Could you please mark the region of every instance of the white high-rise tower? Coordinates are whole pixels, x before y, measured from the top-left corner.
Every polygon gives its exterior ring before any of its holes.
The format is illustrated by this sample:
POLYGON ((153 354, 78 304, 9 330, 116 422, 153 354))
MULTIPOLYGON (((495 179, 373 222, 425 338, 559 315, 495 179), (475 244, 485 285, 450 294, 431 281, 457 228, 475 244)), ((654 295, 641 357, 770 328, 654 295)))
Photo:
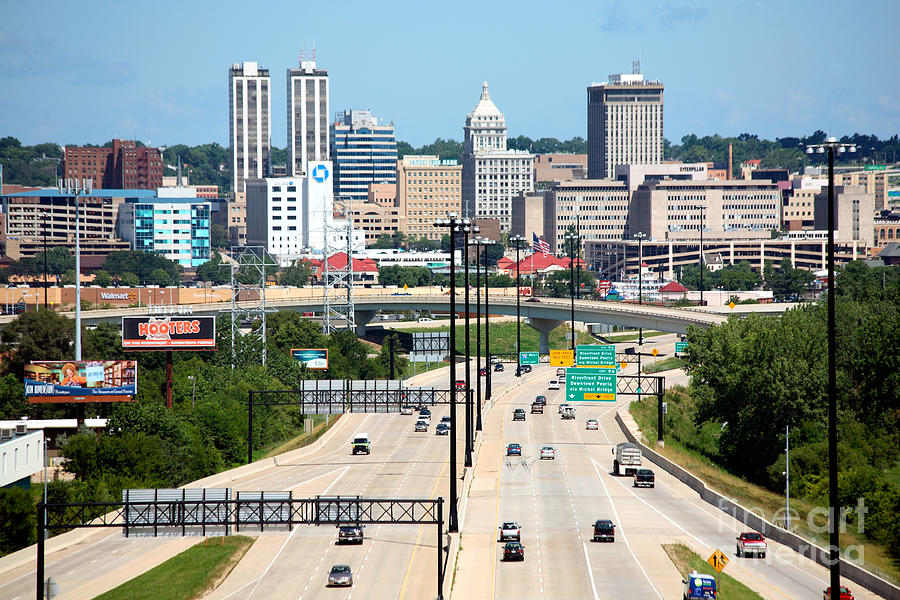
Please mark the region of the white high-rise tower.
POLYGON ((233 63, 229 71, 229 143, 231 148, 232 168, 232 188, 234 193, 243 193, 245 179, 266 177, 269 169, 271 134, 269 117, 271 107, 269 70, 260 67, 256 62, 233 63))
POLYGON ((307 174, 307 164, 311 161, 330 161, 329 136, 329 82, 327 70, 316 69, 315 50, 310 57, 300 53, 299 69, 287 69, 287 146, 290 151, 291 161, 288 172, 296 177, 307 174))

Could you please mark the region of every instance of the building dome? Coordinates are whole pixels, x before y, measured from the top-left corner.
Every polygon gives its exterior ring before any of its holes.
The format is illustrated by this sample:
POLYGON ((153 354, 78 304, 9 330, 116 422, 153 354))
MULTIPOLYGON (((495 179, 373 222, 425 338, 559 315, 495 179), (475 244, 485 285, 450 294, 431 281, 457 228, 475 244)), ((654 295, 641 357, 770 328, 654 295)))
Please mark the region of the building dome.
POLYGON ((472 112, 468 115, 468 119, 488 117, 495 117, 503 120, 503 115, 492 101, 488 89, 488 85, 487 81, 484 81, 481 97, 472 112))

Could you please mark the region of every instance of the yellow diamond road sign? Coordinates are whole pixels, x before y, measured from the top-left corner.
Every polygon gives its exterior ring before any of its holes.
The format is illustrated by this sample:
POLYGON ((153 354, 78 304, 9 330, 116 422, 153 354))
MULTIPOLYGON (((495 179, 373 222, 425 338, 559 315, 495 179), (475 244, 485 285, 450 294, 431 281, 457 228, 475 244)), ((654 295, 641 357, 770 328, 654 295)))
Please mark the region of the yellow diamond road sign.
POLYGON ((574 365, 574 351, 570 350, 556 350, 550 349, 550 365, 560 367, 570 367, 574 365))
POLYGON ((657 348, 653 348, 651 352, 652 356, 656 357, 659 353, 658 349, 657 348))
POLYGON ((730 309, 734 309, 736 305, 735 304, 732 300, 728 305, 730 309))
POLYGON ((720 550, 716 549, 713 553, 709 558, 707 562, 718 572, 719 572, 728 564, 729 560, 725 554, 720 550))

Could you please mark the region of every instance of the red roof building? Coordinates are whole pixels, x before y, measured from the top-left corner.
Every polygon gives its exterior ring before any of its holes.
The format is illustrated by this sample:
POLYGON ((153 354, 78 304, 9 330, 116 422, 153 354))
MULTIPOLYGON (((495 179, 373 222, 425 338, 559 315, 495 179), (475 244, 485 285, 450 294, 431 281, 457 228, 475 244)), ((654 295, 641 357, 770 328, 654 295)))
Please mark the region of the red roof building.
POLYGON ((672 281, 661 287, 659 291, 660 299, 664 300, 679 300, 686 297, 688 289, 677 281, 672 281))
MULTIPOLYGON (((553 272, 570 268, 570 261, 568 257, 558 258, 552 255, 545 255, 538 252, 526 256, 519 261, 519 275, 530 275, 533 273, 537 275, 545 275, 553 272)), ((516 262, 503 256, 497 263, 498 274, 516 275, 516 262)), ((578 257, 575 261, 575 267, 585 269, 585 262, 578 257)))
MULTIPOLYGON (((378 265, 372 258, 365 258, 361 259, 353 258, 352 268, 354 281, 365 282, 377 282, 378 278, 378 265)), ((347 254, 343 252, 332 254, 328 259, 329 269, 342 269, 347 267, 347 254)), ((323 261, 318 259, 314 259, 310 261, 313 268, 313 276, 317 280, 321 282, 323 269, 323 261)))

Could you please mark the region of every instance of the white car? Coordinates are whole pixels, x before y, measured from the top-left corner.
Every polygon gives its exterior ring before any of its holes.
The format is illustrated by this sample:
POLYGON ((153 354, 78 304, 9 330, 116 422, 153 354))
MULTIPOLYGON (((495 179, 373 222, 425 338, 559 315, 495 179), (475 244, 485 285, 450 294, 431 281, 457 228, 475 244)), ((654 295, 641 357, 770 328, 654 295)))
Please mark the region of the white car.
POLYGON ((599 424, 597 420, 593 419, 590 419, 586 421, 586 430, 599 430, 599 424))
POLYGON ((401 415, 412 415, 413 413, 413 408, 414 407, 406 405, 408 406, 402 406, 400 411, 401 415))
POLYGON ((559 414, 560 414, 564 413, 566 409, 570 407, 570 405, 566 403, 561 403, 558 408, 558 410, 559 414))
POLYGON ((448 429, 451 427, 451 417, 449 416, 445 416, 441 418, 440 424, 446 425, 448 429))
POLYGON ((554 380, 550 380, 548 386, 548 390, 560 390, 560 385, 559 380, 555 379, 554 380))
POLYGON ((422 317, 418 318, 418 320, 419 323, 424 323, 433 322, 433 319, 428 317, 422 317))
POLYGON ((555 449, 551 446, 545 446, 541 448, 540 455, 540 460, 547 459, 555 460, 555 453, 556 455, 555 449))
POLYGON ((521 541, 521 532, 518 523, 514 522, 505 522, 499 527, 500 531, 500 541, 521 541))

